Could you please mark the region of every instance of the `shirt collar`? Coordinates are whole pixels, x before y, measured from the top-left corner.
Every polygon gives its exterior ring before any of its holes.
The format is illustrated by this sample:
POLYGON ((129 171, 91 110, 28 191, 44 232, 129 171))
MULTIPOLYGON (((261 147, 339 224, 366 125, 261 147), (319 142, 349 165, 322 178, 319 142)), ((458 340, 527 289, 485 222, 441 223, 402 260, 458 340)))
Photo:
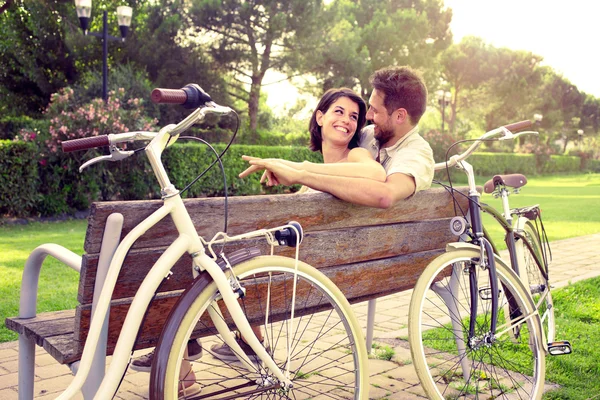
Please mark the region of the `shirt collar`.
POLYGON ((380 149, 381 152, 385 152, 388 156, 390 156, 395 153, 408 138, 409 137, 414 134, 418 134, 419 128, 418 130, 418 125, 416 125, 399 140, 392 146, 385 148, 380 149))

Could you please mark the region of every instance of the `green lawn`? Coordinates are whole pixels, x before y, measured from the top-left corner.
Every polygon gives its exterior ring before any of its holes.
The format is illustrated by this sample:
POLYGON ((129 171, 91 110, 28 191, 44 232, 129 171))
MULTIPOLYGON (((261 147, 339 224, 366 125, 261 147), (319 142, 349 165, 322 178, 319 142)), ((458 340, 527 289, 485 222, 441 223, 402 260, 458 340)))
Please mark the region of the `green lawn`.
MULTIPOLYGON (((62 222, 32 223, 25 225, 6 225, 0 226, 0 299, 0 320, 0 342, 12 341, 17 339, 17 335, 5 328, 4 321, 6 317, 18 315, 19 297, 23 267, 30 252, 40 245, 46 243, 54 243, 59 244, 78 254, 83 254, 83 242, 87 224, 87 220, 71 220, 62 222)), ((40 275, 37 312, 42 312, 73 308, 78 304, 76 298, 79 274, 53 258, 49 256, 44 262, 40 275)))
MULTIPOLYGON (((600 232, 600 174, 580 174, 578 175, 565 175, 529 178, 527 185, 522 188, 520 193, 509 197, 511 207, 521 207, 530 205, 539 204, 542 211, 542 217, 550 241, 591 234, 600 232)), ((506 248, 503 238, 505 232, 490 215, 484 214, 484 224, 489 232, 498 248, 502 249, 506 248)), ((483 194, 481 201, 491 205, 498 210, 502 209, 501 201, 488 194, 483 194)), ((483 186, 486 179, 476 181, 483 186)))
MULTIPOLYGON (((544 394, 544 399, 564 399, 581 400, 593 398, 600 393, 600 381, 597 377, 600 372, 600 276, 591 279, 579 282, 557 290, 552 293, 556 313, 555 314, 556 329, 559 340, 568 340, 572 343, 573 354, 558 356, 546 355, 546 381, 560 385, 559 389, 544 394)), ((427 331, 424 335, 429 338, 428 345, 435 343, 440 344, 432 346, 440 350, 457 354, 455 345, 451 335, 451 326, 427 331), (431 340, 437 338, 441 340, 431 340)), ((512 356, 509 356, 511 348, 505 345, 503 349, 503 355, 509 359, 519 359, 519 346, 514 346, 512 356)), ((531 374, 532 366, 530 365, 529 371, 525 370, 520 372, 531 374)))

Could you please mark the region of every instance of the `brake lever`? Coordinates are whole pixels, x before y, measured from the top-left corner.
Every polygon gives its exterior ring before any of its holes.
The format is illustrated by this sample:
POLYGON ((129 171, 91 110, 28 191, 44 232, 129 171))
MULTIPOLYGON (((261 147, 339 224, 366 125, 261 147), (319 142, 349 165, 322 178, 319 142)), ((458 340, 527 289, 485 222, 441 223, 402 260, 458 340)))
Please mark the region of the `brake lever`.
POLYGON ((110 155, 106 155, 97 157, 89 160, 79 167, 79 171, 80 173, 86 168, 90 166, 99 162, 106 161, 119 161, 124 159, 134 154, 134 151, 123 151, 119 149, 116 145, 110 145, 109 147, 110 155))
POLYGON ((506 140, 511 140, 515 138, 515 135, 509 130, 505 127, 501 127, 501 130, 503 134, 504 135, 497 140, 501 141, 506 140))

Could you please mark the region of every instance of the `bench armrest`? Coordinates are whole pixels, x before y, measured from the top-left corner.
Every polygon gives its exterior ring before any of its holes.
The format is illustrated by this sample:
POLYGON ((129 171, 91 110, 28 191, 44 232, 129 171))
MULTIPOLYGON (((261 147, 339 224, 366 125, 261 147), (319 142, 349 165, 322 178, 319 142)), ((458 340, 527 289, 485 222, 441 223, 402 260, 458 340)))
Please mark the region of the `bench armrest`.
POLYGON ((19 318, 31 318, 36 316, 38 284, 40 272, 43 261, 49 255, 62 262, 76 271, 80 272, 82 260, 82 257, 69 250, 62 246, 55 244, 43 244, 34 249, 26 261, 23 273, 20 297, 19 318))

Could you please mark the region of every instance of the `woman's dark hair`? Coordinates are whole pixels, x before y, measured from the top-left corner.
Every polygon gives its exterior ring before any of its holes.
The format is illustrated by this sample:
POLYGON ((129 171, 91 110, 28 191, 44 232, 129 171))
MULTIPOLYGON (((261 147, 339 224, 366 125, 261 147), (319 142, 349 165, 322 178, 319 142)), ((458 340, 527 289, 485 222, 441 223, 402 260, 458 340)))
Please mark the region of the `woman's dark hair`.
POLYGON ((346 97, 357 104, 359 109, 356 132, 354 134, 348 145, 350 149, 358 147, 358 143, 360 139, 360 132, 366 121, 366 105, 363 99, 351 89, 347 88, 334 88, 328 90, 324 93, 311 117, 309 124, 310 140, 310 149, 314 151, 322 151, 322 140, 321 128, 318 124, 316 119, 317 111, 321 111, 323 114, 327 112, 331 105, 341 97, 346 97))

